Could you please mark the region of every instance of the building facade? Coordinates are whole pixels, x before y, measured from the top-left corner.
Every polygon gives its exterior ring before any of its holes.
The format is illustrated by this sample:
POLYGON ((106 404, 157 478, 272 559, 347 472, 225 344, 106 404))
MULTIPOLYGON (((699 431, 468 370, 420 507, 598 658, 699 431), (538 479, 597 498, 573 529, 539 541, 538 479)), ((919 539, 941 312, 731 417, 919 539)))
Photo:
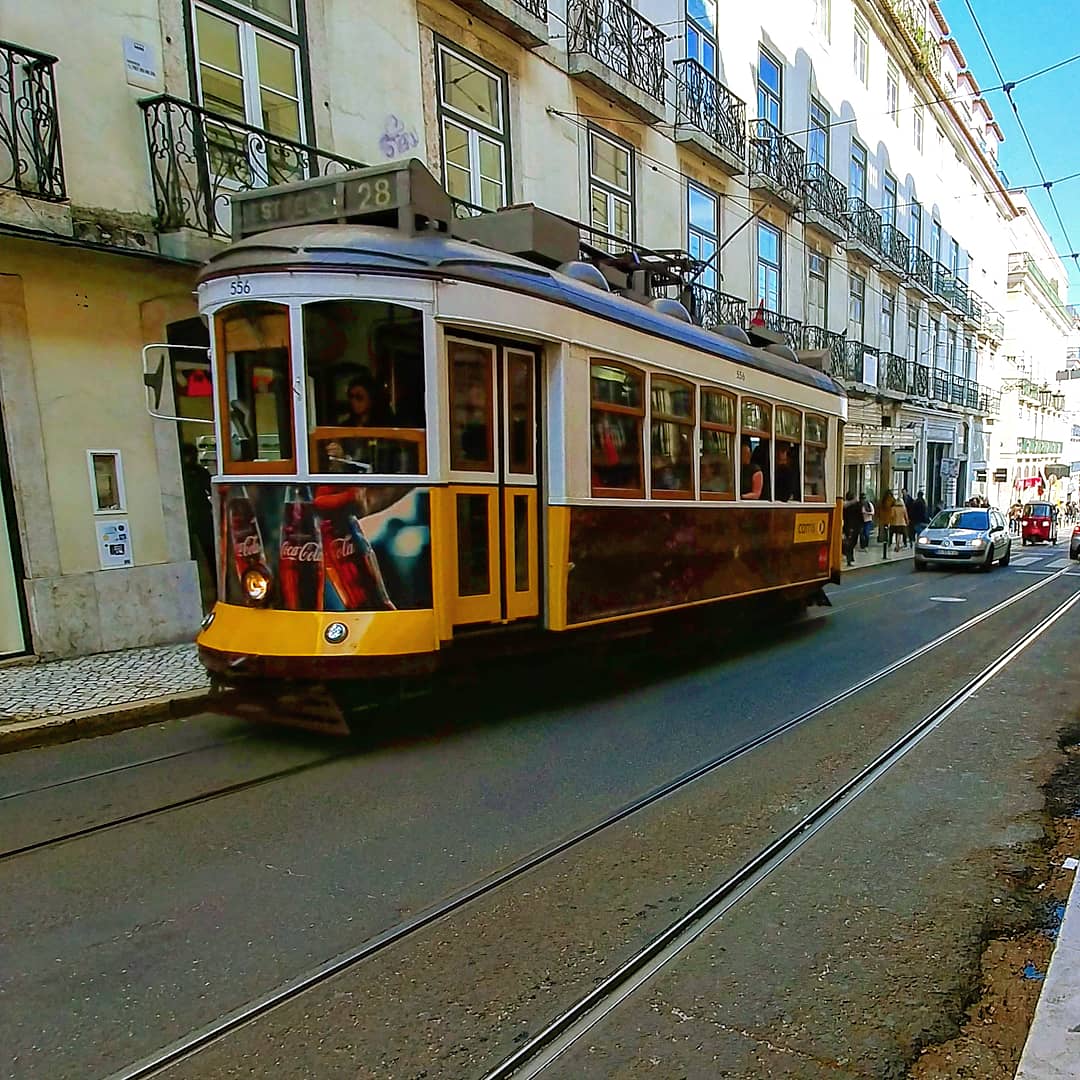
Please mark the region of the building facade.
POLYGON ((844 381, 852 395, 844 448, 848 486, 876 497, 886 488, 925 489, 932 504, 980 490, 996 396, 985 376, 999 364, 1015 202, 999 181, 995 157, 1001 134, 938 7, 913 0, 772 0, 722 11, 713 0, 420 0, 362 5, 336 0, 104 0, 90 9, 76 49, 66 4, 0 0, 0 112, 24 118, 13 130, 0 128, 0 408, 4 430, 0 559, 0 651, 62 655, 185 637, 195 628, 210 574, 181 448, 212 462, 204 329, 190 295, 199 262, 227 240, 230 193, 401 157, 419 157, 445 182, 461 218, 528 201, 580 223, 582 248, 617 271, 650 266, 649 288, 679 297, 705 326, 736 324, 759 342, 783 343, 844 381), (145 409, 142 352, 162 375, 158 412, 184 420, 153 419, 145 409))

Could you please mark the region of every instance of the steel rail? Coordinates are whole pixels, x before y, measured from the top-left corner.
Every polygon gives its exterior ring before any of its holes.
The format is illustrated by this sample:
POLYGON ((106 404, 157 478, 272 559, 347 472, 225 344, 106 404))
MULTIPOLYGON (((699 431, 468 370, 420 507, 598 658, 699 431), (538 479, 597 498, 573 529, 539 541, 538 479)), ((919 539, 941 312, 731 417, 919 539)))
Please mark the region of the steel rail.
POLYGON ((799 715, 673 779, 577 833, 551 845, 347 951, 255 998, 139 1061, 109 1075, 108 1080, 148 1080, 306 992, 500 888, 659 801, 766 744, 886 678, 930 652, 1045 587, 1067 572, 1067 567, 1005 599, 799 715))
POLYGON ((935 708, 856 775, 833 792, 799 822, 756 855, 728 879, 652 939, 586 995, 548 1023, 546 1027, 483 1076, 483 1080, 531 1080, 571 1048, 586 1033, 674 959, 858 798, 1080 601, 1078 590, 940 705, 935 708))

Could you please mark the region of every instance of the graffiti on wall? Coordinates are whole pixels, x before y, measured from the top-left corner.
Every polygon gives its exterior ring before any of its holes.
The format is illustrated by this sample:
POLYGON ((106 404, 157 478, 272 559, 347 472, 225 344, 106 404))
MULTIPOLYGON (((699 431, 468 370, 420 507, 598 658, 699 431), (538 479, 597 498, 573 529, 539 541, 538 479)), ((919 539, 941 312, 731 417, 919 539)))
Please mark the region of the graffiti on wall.
POLYGON ((379 141, 380 148, 384 156, 389 159, 406 154, 418 145, 418 136, 411 130, 407 129, 402 121, 395 115, 386 116, 383 133, 379 141))

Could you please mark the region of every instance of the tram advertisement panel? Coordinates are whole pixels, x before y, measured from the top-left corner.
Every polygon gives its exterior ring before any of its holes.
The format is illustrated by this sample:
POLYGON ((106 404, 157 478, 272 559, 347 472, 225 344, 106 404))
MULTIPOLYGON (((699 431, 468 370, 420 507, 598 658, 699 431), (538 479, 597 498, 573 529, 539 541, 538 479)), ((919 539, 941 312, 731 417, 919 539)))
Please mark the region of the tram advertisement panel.
POLYGON ((752 509, 733 506, 704 507, 619 507, 573 508, 571 512, 568 593, 568 619, 571 623, 750 593, 789 584, 818 581, 828 577, 831 512, 825 508, 812 514, 786 509, 752 509), (805 542, 806 519, 813 519, 814 542, 805 542))
POLYGON ((220 558, 219 590, 224 602, 289 610, 364 611, 422 609, 432 608, 429 491, 398 485, 240 483, 215 486, 220 558))

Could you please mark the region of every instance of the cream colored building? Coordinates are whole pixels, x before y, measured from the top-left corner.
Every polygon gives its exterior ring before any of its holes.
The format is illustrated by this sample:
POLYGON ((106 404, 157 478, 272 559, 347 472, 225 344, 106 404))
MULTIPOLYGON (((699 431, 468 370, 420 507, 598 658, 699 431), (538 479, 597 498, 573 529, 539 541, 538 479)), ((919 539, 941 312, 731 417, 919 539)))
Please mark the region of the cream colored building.
MULTIPOLYGON (((845 380, 852 394, 846 446, 849 485, 872 492, 902 485, 947 502, 975 489, 996 394, 985 378, 1000 350, 1014 202, 997 177, 999 131, 938 8, 915 0, 773 0, 721 7, 711 0, 405 0, 382 4, 335 0, 106 0, 87 6, 76 35, 67 2, 0 0, 0 18, 16 86, 0 85, 0 110, 34 112, 16 135, 0 133, 0 402, 4 423, 6 534, 0 536, 0 651, 61 655, 188 636, 200 617, 200 566, 192 557, 180 461, 180 442, 208 452, 205 427, 151 419, 144 406, 140 353, 146 344, 171 342, 161 408, 195 419, 209 415, 199 349, 206 341, 190 294, 198 262, 225 240, 230 192, 363 164, 417 155, 443 178, 465 216, 510 203, 533 202, 583 223, 582 240, 595 253, 632 248, 672 277, 652 276, 652 287, 680 295, 706 325, 737 323, 758 339, 785 342, 845 380), (127 543, 132 565, 104 569, 103 524, 127 543), (958 475, 942 478, 943 459, 958 475)), ((633 269, 617 257, 610 272, 633 269)))

